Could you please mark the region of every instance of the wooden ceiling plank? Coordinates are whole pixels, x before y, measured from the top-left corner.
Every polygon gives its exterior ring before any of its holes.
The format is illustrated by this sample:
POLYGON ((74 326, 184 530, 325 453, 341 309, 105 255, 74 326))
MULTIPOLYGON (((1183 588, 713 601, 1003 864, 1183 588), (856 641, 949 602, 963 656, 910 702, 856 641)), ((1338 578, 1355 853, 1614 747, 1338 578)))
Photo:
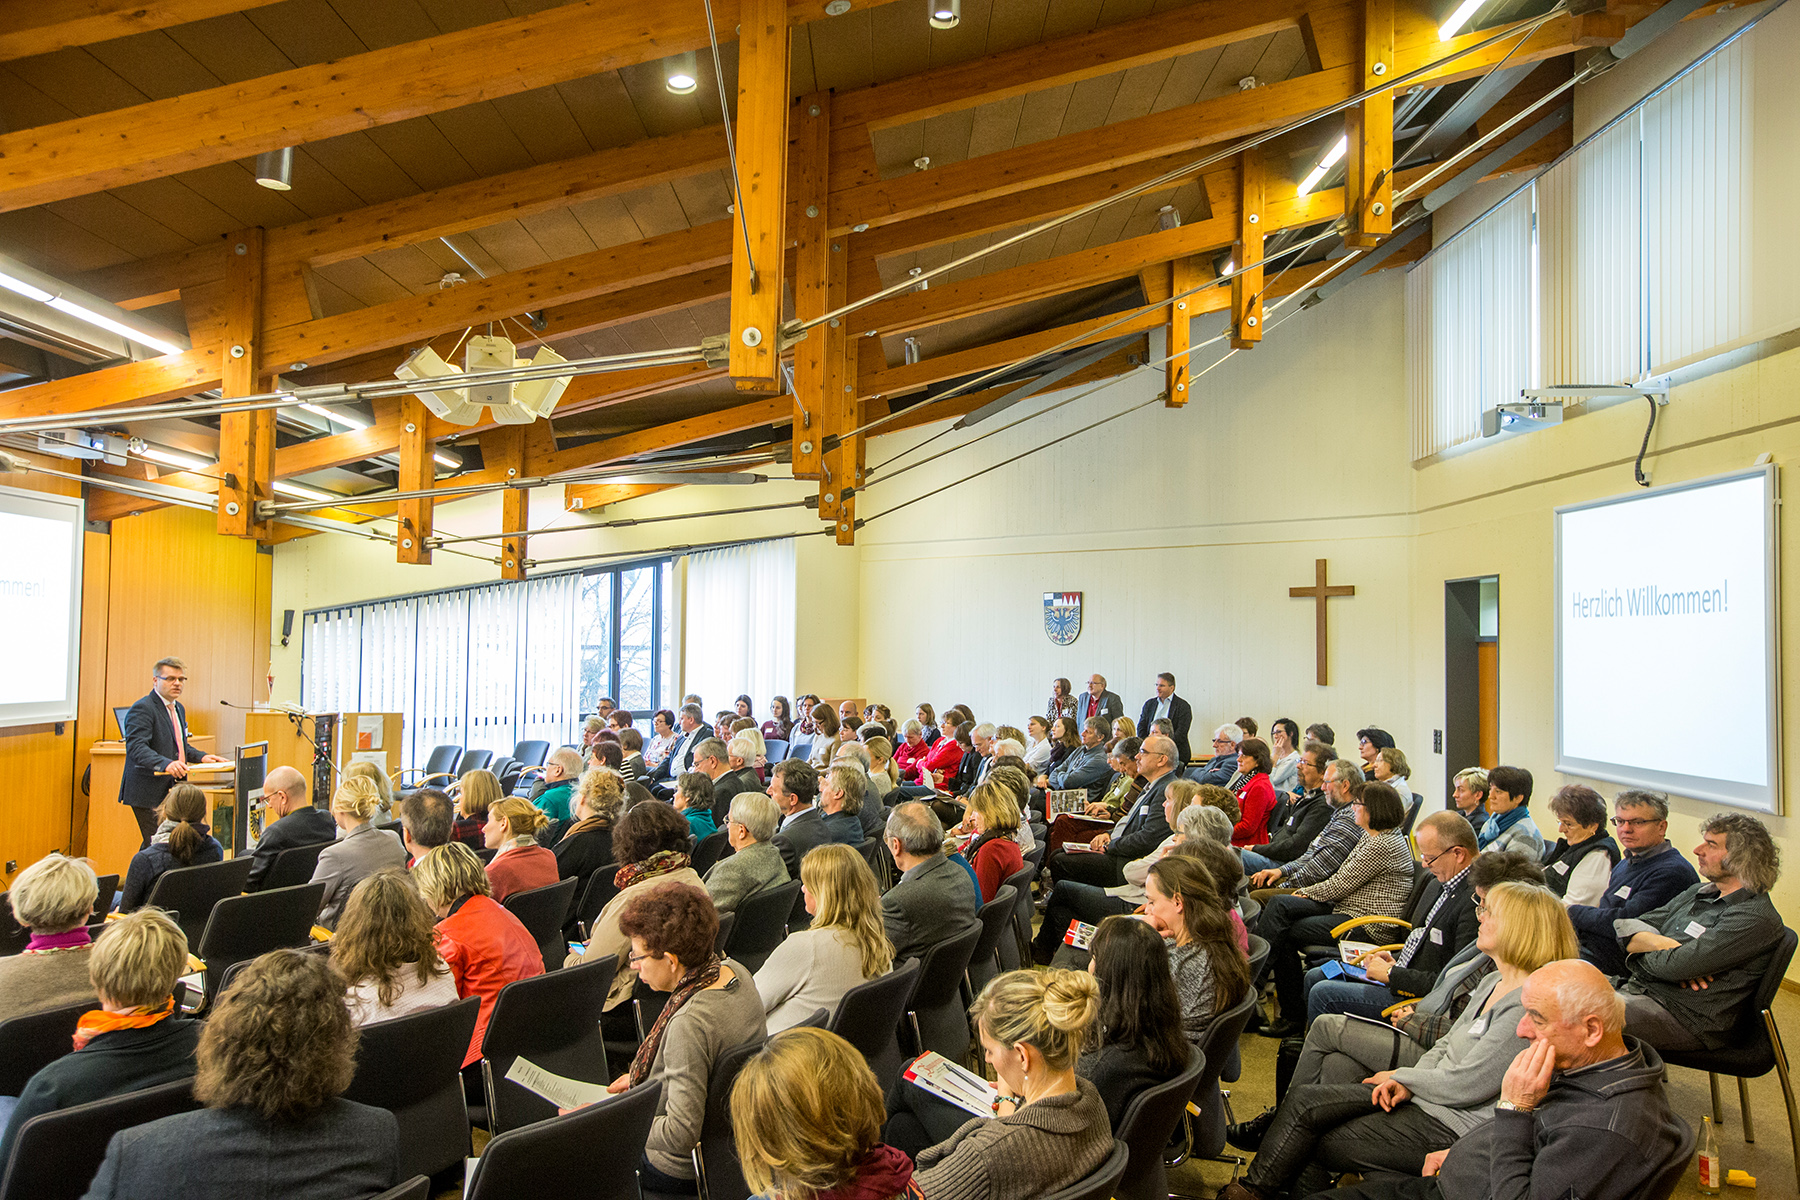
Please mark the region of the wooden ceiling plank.
POLYGON ((273 0, 161 0, 147 4, 142 0, 40 0, 9 15, 10 27, 0 31, 0 60, 10 60, 94 44, 277 2, 273 0))
POLYGON ((536 477, 601 466, 656 451, 675 448, 716 437, 773 424, 785 424, 791 416, 791 403, 784 397, 771 397, 640 431, 538 456, 531 461, 531 474, 536 477))

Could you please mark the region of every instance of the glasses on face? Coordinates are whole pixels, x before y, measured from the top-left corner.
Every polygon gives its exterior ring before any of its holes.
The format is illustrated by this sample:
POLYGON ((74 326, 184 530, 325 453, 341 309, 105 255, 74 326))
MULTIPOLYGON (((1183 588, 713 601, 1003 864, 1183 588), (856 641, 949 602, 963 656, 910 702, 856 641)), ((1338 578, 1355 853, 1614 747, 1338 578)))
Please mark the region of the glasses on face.
POLYGON ((1475 910, 1478 918, 1484 918, 1490 915, 1491 909, 1489 905, 1484 901, 1478 901, 1475 910))
POLYGON ((653 959, 660 958, 660 955, 652 954, 647 952, 641 954, 635 951, 628 952, 628 965, 635 969, 640 963, 648 959, 653 959))
POLYGON ((188 677, 184 675, 176 676, 168 676, 158 676, 159 682, 168 683, 187 683, 188 677))
POLYGON ((1616 828, 1633 830, 1661 823, 1660 819, 1642 818, 1622 818, 1616 817, 1612 819, 1612 823, 1616 828))
POLYGON ((1439 859, 1449 852, 1451 848, 1447 848, 1434 855, 1426 856, 1421 855, 1421 862, 1428 870, 1439 859))

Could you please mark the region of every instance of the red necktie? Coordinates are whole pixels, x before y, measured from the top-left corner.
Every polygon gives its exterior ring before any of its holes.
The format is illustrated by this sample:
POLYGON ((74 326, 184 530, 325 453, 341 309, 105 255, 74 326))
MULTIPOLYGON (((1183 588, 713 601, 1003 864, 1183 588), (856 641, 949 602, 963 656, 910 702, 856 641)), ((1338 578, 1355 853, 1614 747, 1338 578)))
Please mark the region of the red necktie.
POLYGON ((173 704, 168 704, 167 709, 175 736, 177 750, 175 761, 185 764, 185 739, 173 704))

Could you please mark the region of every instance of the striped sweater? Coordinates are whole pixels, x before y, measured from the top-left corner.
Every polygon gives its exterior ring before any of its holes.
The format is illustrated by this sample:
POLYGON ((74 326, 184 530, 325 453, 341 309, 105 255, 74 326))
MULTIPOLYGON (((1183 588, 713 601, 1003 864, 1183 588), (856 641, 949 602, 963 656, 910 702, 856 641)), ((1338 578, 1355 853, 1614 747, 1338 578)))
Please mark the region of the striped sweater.
POLYGON ((1334 874, 1318 883, 1307 885, 1304 891, 1308 898, 1332 904, 1334 913, 1347 917, 1374 915, 1404 917, 1407 912, 1407 905, 1413 881, 1413 861, 1410 846, 1405 835, 1397 829, 1365 837, 1359 842, 1334 874))

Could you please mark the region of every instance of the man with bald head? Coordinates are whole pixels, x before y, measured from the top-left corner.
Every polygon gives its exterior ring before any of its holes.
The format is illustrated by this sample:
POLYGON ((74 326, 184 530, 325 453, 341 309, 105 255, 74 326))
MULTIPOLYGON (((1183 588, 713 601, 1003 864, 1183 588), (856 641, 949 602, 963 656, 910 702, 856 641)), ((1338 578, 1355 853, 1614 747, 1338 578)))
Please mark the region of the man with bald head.
POLYGON ((277 766, 267 771, 263 790, 264 830, 253 851, 253 862, 246 884, 246 891, 260 891, 277 854, 292 847, 332 842, 337 834, 336 823, 330 814, 314 807, 306 778, 292 766, 277 766))
POLYGON ((1692 1149, 1692 1130, 1671 1113, 1661 1080, 1664 1064, 1649 1044, 1624 1034, 1624 1004, 1598 969, 1580 960, 1561 960, 1542 967, 1528 978, 1523 989, 1524 1014, 1516 1032, 1532 1044, 1518 1054, 1505 1076, 1494 1116, 1445 1150, 1428 1155, 1421 1179, 1386 1178, 1329 1193, 1332 1200, 1515 1200, 1533 1196, 1577 1196, 1584 1200, 1623 1200, 1646 1195, 1666 1195, 1683 1172, 1692 1149))
POLYGON ((1069 879, 1099 887, 1115 887, 1125 884, 1124 865, 1151 852, 1171 834, 1164 812, 1164 793, 1178 766, 1176 746, 1171 738, 1156 733, 1143 740, 1134 765, 1146 783, 1136 801, 1110 831, 1096 836, 1086 849, 1072 849, 1063 844, 1049 860, 1053 880, 1069 879))

